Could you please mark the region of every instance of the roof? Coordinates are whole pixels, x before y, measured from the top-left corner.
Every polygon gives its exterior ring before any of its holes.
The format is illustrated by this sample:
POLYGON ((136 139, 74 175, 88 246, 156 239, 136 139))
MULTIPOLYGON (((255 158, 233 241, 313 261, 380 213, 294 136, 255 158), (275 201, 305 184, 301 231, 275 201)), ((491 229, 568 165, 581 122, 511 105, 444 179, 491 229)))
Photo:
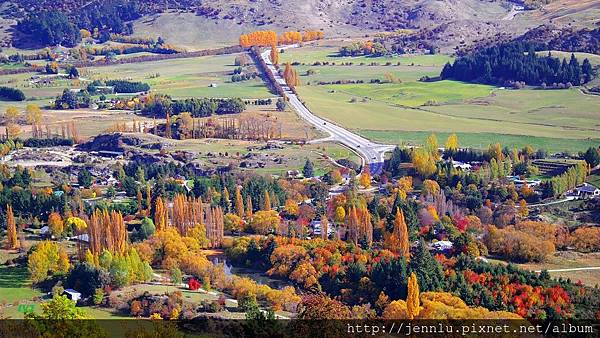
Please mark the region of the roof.
POLYGON ((80 297, 81 293, 73 289, 65 289, 64 292, 69 294, 72 295, 79 295, 80 297))
POLYGON ((585 184, 577 188, 577 190, 581 192, 593 193, 599 189, 592 185, 588 184, 585 184))

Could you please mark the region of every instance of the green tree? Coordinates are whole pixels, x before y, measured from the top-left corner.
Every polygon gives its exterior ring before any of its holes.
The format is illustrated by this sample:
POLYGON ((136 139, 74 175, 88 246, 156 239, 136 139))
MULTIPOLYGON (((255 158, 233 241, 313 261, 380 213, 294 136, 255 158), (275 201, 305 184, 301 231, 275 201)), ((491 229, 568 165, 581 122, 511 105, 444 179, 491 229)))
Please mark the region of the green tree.
POLYGON ((138 233, 138 237, 140 240, 144 240, 148 238, 154 234, 156 230, 155 224, 154 224, 153 220, 147 217, 146 216, 143 220, 142 218, 140 229, 138 233))
POLYGON ((26 330, 31 330, 31 335, 41 337, 53 337, 59 335, 65 337, 81 337, 92 338, 107 337, 107 334, 83 309, 76 307, 76 303, 64 296, 53 296, 51 300, 41 304, 41 314, 37 314, 33 312, 26 313, 25 318, 30 320, 26 322, 26 330))
POLYGON ((287 105, 287 104, 284 99, 280 98, 279 97, 276 103, 276 107, 277 111, 284 111, 286 109, 287 105))
POLYGON ((600 164, 600 153, 597 149, 593 147, 589 147, 583 156, 584 160, 593 168, 599 164, 600 164))
POLYGON ((74 79, 75 79, 79 78, 79 73, 76 67, 75 68, 74 66, 69 69, 69 78, 74 79))
POLYGON ((415 251, 411 257, 410 266, 411 270, 416 274, 420 290, 424 292, 429 291, 437 291, 442 289, 444 285, 444 276, 442 266, 433 258, 426 245, 425 241, 421 238, 415 251))
POLYGON ((170 271, 169 273, 171 281, 173 284, 177 285, 181 284, 183 279, 183 275, 181 271, 178 267, 173 267, 170 271))
POLYGON ((84 169, 79 172, 77 177, 78 181, 78 184, 83 187, 88 188, 92 185, 92 181, 93 179, 91 173, 86 169, 84 169))
POLYGON ((309 178, 314 176, 314 167, 312 162, 307 158, 302 172, 303 172, 304 177, 309 178))

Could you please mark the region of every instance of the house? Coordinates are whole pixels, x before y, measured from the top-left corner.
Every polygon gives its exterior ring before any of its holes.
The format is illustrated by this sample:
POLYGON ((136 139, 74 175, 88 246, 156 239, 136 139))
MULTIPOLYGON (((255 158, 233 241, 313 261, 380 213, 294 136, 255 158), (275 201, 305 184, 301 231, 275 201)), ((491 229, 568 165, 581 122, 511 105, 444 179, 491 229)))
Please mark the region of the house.
POLYGON ((596 198, 600 197, 600 189, 590 184, 586 183, 583 184, 575 189, 575 195, 579 197, 580 198, 596 198))
MULTIPOLYGON (((310 225, 313 230, 313 234, 316 236, 321 236, 322 230, 321 226, 321 222, 317 220, 313 220, 310 225)), ((335 232, 334 228, 330 225, 327 230, 328 234, 328 236, 331 236, 335 232)))
POLYGON ((286 177, 289 179, 299 179, 303 178, 303 176, 301 172, 297 170, 288 170, 286 173, 286 177))
POLYGON ((538 186, 542 183, 540 179, 522 179, 518 176, 507 176, 507 179, 511 181, 515 184, 515 188, 520 189, 524 186, 523 185, 527 184, 527 186, 533 188, 538 186))
POLYGON ((67 238, 69 240, 86 243, 89 243, 89 238, 88 234, 80 234, 82 235, 74 236, 67 238))
POLYGON ((451 241, 441 240, 443 241, 438 241, 431 244, 431 247, 436 251, 440 252, 449 251, 453 249, 453 244, 451 241))
POLYGON ((472 165, 468 163, 464 163, 459 161, 452 161, 453 167, 456 169, 460 169, 464 171, 471 171, 472 169, 472 165))
POLYGON ((65 289, 63 293, 63 295, 68 296, 66 297, 72 300, 72 301, 77 302, 81 299, 81 293, 73 289, 65 289))
POLYGON ((39 232, 40 236, 45 237, 50 237, 51 235, 51 234, 50 230, 48 226, 43 226, 40 230, 39 232))

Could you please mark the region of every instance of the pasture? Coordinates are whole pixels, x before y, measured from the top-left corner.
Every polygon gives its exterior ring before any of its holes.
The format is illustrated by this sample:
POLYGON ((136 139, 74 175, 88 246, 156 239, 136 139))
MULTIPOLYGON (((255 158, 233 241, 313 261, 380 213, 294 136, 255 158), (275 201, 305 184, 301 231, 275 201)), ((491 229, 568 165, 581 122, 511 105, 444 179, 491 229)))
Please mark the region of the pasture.
MULTIPOLYGON (((26 95, 28 101, 16 102, 0 101, 0 111, 4 111, 8 106, 13 105, 22 109, 29 103, 35 103, 41 106, 46 106, 66 88, 84 88, 92 80, 124 79, 148 83, 151 87, 151 91, 170 95, 176 98, 199 97, 218 97, 267 98, 273 96, 268 90, 260 78, 239 82, 231 82, 231 76, 235 68, 234 61, 239 54, 229 54, 230 55, 207 56, 194 58, 176 59, 128 64, 123 64, 100 67, 88 67, 79 69, 81 79, 69 79, 62 76, 29 73, 0 76, 0 86, 5 86, 21 89, 26 95)), ((138 56, 138 54, 130 54, 129 56, 138 56)))
MULTIPOLYGON (((600 266, 600 255, 597 253, 580 253, 572 251, 558 251, 545 262, 541 263, 536 263, 514 264, 521 268, 533 271, 540 271, 543 269, 552 270, 584 268, 585 267, 596 267, 600 266)), ((580 281, 585 284, 592 287, 600 283, 600 270, 584 270, 562 271, 550 271, 550 276, 554 278, 570 278, 573 283, 580 281)), ((506 263, 504 261, 494 260, 491 261, 506 263)))
POLYGON ((437 76, 449 57, 441 55, 398 56, 394 57, 366 58, 378 62, 379 66, 369 66, 369 60, 336 56, 338 46, 308 46, 288 50, 281 54, 283 60, 301 63, 294 68, 300 73, 301 84, 298 88, 299 96, 314 113, 380 142, 421 144, 428 133, 434 132, 443 134, 458 133, 464 146, 485 147, 493 141, 504 145, 521 147, 527 144, 553 151, 581 151, 600 142, 600 97, 583 94, 577 87, 566 90, 541 90, 533 88, 513 90, 492 86, 451 81, 424 82, 418 81, 422 76, 437 76), (390 73, 394 79, 393 83, 370 83, 370 79, 385 79, 390 73), (320 84, 345 80, 364 80, 358 84, 320 84), (317 61, 328 61, 330 65, 312 65, 317 61), (352 66, 342 66, 340 62, 353 62, 352 66), (356 63, 365 62, 362 66, 356 63))
POLYGON ((332 44, 324 41, 322 42, 317 42, 317 45, 308 45, 301 48, 295 48, 286 50, 280 54, 280 63, 290 62, 291 63, 295 62, 304 63, 307 65, 311 65, 316 62, 343 63, 351 62, 355 65, 360 65, 362 62, 365 66, 375 62, 380 65, 384 65, 388 62, 394 64, 418 66, 426 66, 443 67, 446 62, 451 62, 453 58, 444 54, 426 55, 404 55, 382 56, 377 57, 369 56, 340 56, 338 50, 340 43, 332 44))
POLYGON ((85 68, 81 75, 93 80, 126 79, 134 81, 141 81, 149 84, 153 92, 168 94, 175 98, 198 97, 229 97, 252 98, 265 98, 273 96, 259 78, 247 81, 232 83, 230 79, 235 68, 234 61, 239 54, 230 54, 226 55, 208 56, 194 58, 176 59, 148 62, 85 68), (217 87, 210 87, 211 83, 217 87))

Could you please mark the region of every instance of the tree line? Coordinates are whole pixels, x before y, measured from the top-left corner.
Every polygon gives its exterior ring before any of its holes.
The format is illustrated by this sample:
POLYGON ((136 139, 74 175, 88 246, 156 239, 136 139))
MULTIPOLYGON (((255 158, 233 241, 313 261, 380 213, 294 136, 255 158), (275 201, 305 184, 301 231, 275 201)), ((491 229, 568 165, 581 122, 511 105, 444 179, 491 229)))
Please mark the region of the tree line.
POLYGON ((141 4, 135 1, 117 0, 99 2, 93 2, 83 7, 77 9, 76 16, 74 12, 69 16, 63 12, 56 10, 46 10, 32 13, 18 23, 17 29, 23 33, 30 34, 35 41, 44 45, 63 45, 67 47, 74 47, 83 39, 80 29, 90 32, 94 32, 94 36, 102 42, 109 41, 111 33, 122 34, 132 34, 133 28, 132 21, 141 17, 141 4))
POLYGON ((264 30, 260 31, 255 31, 245 34, 240 35, 239 39, 239 43, 241 47, 264 46, 275 46, 279 44, 291 44, 316 40, 323 39, 324 37, 324 33, 320 31, 306 31, 302 33, 298 31, 293 31, 283 32, 279 38, 275 31, 269 30, 264 30))
POLYGON ((15 101, 24 101, 26 98, 24 93, 19 89, 1 86, 0 87, 0 100, 15 101))
POLYGON ((115 93, 129 93, 146 92, 150 90, 150 86, 148 84, 140 82, 135 82, 124 80, 110 80, 106 81, 106 86, 113 86, 115 93))
POLYGON ((168 113, 172 115, 177 115, 186 112, 190 113, 193 117, 207 117, 215 114, 219 115, 230 114, 237 114, 243 112, 246 108, 244 101, 238 98, 227 98, 223 99, 207 98, 191 98, 180 100, 172 100, 170 96, 166 95, 150 95, 142 110, 142 114, 161 118, 166 117, 168 113))
POLYGON ((73 47, 81 41, 81 35, 79 29, 69 19, 64 13, 56 11, 47 11, 33 14, 18 23, 17 29, 26 34, 30 35, 29 39, 44 45, 62 45, 66 47, 73 47))
POLYGON ((462 81, 487 83, 492 84, 503 84, 509 82, 522 82, 528 85, 553 86, 570 84, 577 86, 590 81, 594 76, 592 67, 588 59, 585 59, 581 65, 573 53, 569 61, 553 57, 550 52, 545 56, 536 55, 536 50, 540 50, 543 45, 526 42, 518 42, 514 41, 483 49, 457 59, 451 64, 447 62, 440 75, 442 79, 450 79, 462 81))

